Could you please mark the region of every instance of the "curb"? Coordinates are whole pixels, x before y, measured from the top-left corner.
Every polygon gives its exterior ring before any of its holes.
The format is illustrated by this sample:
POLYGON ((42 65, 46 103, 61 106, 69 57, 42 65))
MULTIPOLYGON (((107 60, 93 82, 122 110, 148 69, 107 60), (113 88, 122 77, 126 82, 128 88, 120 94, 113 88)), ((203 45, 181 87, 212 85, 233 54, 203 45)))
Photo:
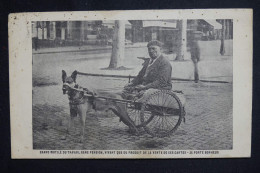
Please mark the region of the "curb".
MULTIPOLYGON (((100 74, 89 73, 79 72, 78 70, 77 74, 81 75, 90 76, 103 77, 107 77, 122 78, 128 78, 130 80, 131 78, 135 78, 137 76, 125 75, 116 75, 100 74)), ((200 82, 215 83, 224 83, 224 84, 228 83, 232 83, 233 82, 224 81, 208 80, 199 80, 200 82)), ((194 79, 188 79, 180 78, 172 77, 171 80, 179 81, 194 82, 194 79)))
MULTIPOLYGON (((61 50, 56 51, 52 51, 40 52, 32 52, 32 54, 46 54, 57 53, 72 52, 85 52, 90 51, 105 50, 112 50, 112 47, 106 47, 108 48, 103 48, 87 49, 83 49, 69 50, 59 51, 61 50)), ((135 46, 131 47, 124 47, 127 48, 138 48, 147 47, 145 46, 135 46)))

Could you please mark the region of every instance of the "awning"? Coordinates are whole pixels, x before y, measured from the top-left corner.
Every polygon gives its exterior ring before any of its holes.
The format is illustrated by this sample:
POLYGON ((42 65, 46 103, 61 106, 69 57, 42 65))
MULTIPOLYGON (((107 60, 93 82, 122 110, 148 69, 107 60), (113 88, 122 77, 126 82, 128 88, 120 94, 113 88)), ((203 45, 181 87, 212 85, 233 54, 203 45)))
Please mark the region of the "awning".
MULTIPOLYGON (((103 20, 102 23, 103 25, 108 27, 109 28, 113 28, 115 24, 115 21, 113 20, 103 20)), ((130 25, 132 24, 128 22, 130 21, 125 21, 125 27, 127 28, 131 28, 132 25, 130 25)))
POLYGON ((219 23, 215 20, 205 20, 207 23, 214 27, 214 29, 222 29, 222 24, 219 23))
POLYGON ((153 21, 145 20, 147 21, 143 21, 143 27, 154 27, 152 26, 159 27, 172 28, 176 28, 176 24, 177 26, 176 22, 172 22, 158 21, 153 21))
POLYGON ((115 24, 115 21, 111 20, 103 20, 102 23, 103 26, 107 26, 109 28, 113 28, 115 24))
POLYGON ((125 20, 125 26, 127 29, 131 29, 132 28, 132 24, 127 20, 126 22, 125 20))

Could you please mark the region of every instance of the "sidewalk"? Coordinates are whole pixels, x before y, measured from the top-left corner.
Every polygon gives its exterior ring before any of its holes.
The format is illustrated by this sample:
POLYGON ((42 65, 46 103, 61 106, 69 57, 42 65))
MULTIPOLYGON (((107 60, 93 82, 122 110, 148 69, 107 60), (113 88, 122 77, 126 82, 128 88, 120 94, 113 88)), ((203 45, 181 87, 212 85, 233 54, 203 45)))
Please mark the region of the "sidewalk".
MULTIPOLYGON (((40 48, 36 51, 34 48, 32 51, 33 54, 43 54, 56 53, 75 52, 95 51, 98 50, 111 50, 113 46, 109 45, 83 45, 81 46, 66 46, 62 47, 44 48, 40 48)), ((219 50, 215 48, 218 47, 220 47, 220 40, 217 40, 213 41, 201 41, 199 42, 201 49, 201 55, 214 56, 219 56, 219 50)), ((226 55, 232 56, 233 54, 233 41, 231 40, 225 40, 225 43, 226 55)), ((137 43, 136 43, 125 45, 125 48, 143 48, 147 46, 147 42, 139 42, 137 43)))
MULTIPOLYGON (((32 122, 33 130, 33 145, 34 149, 62 150, 92 150, 115 150, 120 149, 124 150, 129 149, 134 150, 143 149, 186 150, 228 150, 232 149, 232 131, 233 127, 232 114, 232 85, 228 84, 213 84, 209 85, 201 84, 196 85, 192 83, 176 82, 174 85, 174 89, 183 91, 187 99, 186 106, 186 122, 181 124, 175 132, 171 136, 164 138, 160 138, 152 137, 142 130, 139 136, 133 136, 127 132, 128 127, 121 122, 119 122, 119 118, 110 112, 105 113, 99 112, 88 114, 85 129, 86 130, 84 143, 76 143, 80 136, 69 134, 66 140, 60 140, 66 130, 67 120, 70 111, 67 96, 62 94, 60 85, 44 87, 39 87, 33 88, 33 103, 32 110, 33 118, 32 122), (43 123, 48 124, 48 129, 43 131, 43 123)), ((80 123, 79 118, 75 118, 75 128, 71 132, 75 133, 80 133, 80 123)), ((122 88, 124 83, 114 79, 115 86, 122 88)), ((107 82, 103 80, 102 82, 111 83, 113 82, 107 82)))
MULTIPOLYGON (((102 45, 104 46, 98 45, 84 45, 80 46, 66 46, 62 47, 46 48, 40 48, 36 51, 35 49, 32 50, 33 54, 41 54, 56 53, 73 52, 81 52, 88 51, 105 50, 111 50, 112 48, 112 46, 110 45, 102 45)), ((129 45, 125 45, 125 48, 136 48, 145 47, 147 46, 147 42, 139 42, 141 43, 136 43, 129 45)))
MULTIPOLYGON (((133 48, 129 46, 125 51, 124 66, 130 69, 126 70, 109 70, 104 68, 108 67, 111 55, 111 51, 102 51, 105 47, 82 46, 80 51, 86 51, 88 52, 78 53, 78 47, 71 47, 57 48, 43 49, 33 55, 33 78, 39 80, 37 79, 45 78, 50 81, 47 83, 56 82, 61 82, 60 75, 61 70, 66 70, 69 75, 75 70, 85 73, 113 75, 136 76, 142 67, 143 60, 138 59, 137 57, 149 57, 146 46, 144 43, 133 48), (54 55, 51 51, 61 52, 54 55), (100 50, 91 52, 90 50, 100 50), (72 53, 68 51, 77 51, 72 53)), ((222 57, 219 53, 220 42, 209 42, 205 41, 200 43, 201 45, 201 60, 199 63, 199 69, 200 79, 210 81, 218 81, 233 82, 233 57, 232 42, 226 42, 226 55, 222 57)), ((194 67, 190 58, 190 54, 188 53, 184 61, 175 61, 176 54, 169 54, 167 55, 172 65, 172 77, 181 79, 192 80, 194 79, 194 67)), ((131 46, 137 46, 136 44, 131 46)))

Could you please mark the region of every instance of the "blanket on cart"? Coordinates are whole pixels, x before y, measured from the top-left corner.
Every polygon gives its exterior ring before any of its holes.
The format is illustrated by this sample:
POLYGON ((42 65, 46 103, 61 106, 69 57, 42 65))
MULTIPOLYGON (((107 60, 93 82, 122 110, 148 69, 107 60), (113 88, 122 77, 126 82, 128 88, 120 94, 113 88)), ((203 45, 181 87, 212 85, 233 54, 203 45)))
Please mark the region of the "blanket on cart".
MULTIPOLYGON (((147 89, 149 90, 144 90, 137 92, 138 91, 130 92, 124 90, 122 94, 122 98, 128 100, 133 100, 137 102, 145 102, 148 98, 149 97, 155 93, 161 90, 157 89, 147 89)), ((172 92, 179 98, 181 103, 182 103, 183 107, 185 107, 186 101, 185 97, 182 91, 176 91, 172 90, 171 92, 172 92)), ((158 97, 158 101, 153 104, 159 106, 164 106, 159 104, 163 103, 159 101, 164 99, 160 98, 160 97, 164 97, 164 95, 160 95, 162 96, 158 97)), ((169 107, 173 108, 174 104, 167 103, 164 102, 165 105, 172 105, 169 107)))

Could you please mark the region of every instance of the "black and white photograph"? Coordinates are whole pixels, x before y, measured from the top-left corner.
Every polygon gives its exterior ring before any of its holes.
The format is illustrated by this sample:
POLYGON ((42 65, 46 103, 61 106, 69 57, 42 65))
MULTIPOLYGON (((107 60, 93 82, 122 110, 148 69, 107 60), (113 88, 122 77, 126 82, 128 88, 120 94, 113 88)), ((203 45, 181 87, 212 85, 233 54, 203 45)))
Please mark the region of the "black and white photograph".
POLYGON ((232 149, 232 99, 233 21, 229 19, 193 20, 134 20, 124 21, 120 20, 80 21, 36 21, 32 23, 33 71, 33 149, 80 149, 99 150, 130 149, 134 150, 147 149, 164 149, 179 150, 183 149, 210 150, 225 150, 232 149))
MULTIPOLYGON (((140 15, 140 18, 107 18, 78 20, 67 17, 60 20, 32 19, 26 30, 30 38, 32 96, 31 107, 31 123, 28 127, 31 134, 31 139, 32 150, 40 153, 59 154, 58 151, 70 150, 70 154, 81 154, 82 150, 89 154, 115 154, 114 157, 123 157, 116 154, 136 154, 156 156, 156 151, 166 151, 164 157, 173 157, 178 154, 184 155, 207 154, 203 157, 213 157, 223 151, 231 151, 235 149, 234 136, 234 75, 235 29, 233 17, 206 17, 197 18, 158 17, 144 19, 140 15)), ((247 116, 251 116, 250 111, 247 116)))

